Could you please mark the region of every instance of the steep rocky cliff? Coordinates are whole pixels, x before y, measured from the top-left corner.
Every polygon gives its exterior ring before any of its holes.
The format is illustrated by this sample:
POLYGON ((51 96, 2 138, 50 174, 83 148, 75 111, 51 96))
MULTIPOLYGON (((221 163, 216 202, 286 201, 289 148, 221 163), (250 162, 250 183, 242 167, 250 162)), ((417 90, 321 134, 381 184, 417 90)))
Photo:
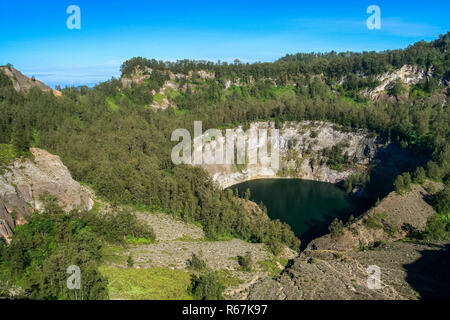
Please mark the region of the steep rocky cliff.
POLYGON ((35 210, 41 210, 43 205, 40 197, 44 192, 48 192, 59 200, 59 204, 67 211, 77 208, 89 210, 93 207, 93 201, 78 182, 72 179, 71 175, 67 167, 63 164, 58 156, 50 154, 47 151, 35 148, 30 149, 33 159, 17 159, 7 167, 3 171, 0 176, 0 237, 8 241, 16 225, 24 223, 26 216, 32 215, 35 210))
MULTIPOLYGON (((365 170, 374 158, 378 149, 383 146, 376 138, 363 131, 347 132, 337 125, 319 121, 287 122, 279 131, 279 143, 280 157, 279 168, 273 168, 270 163, 262 164, 259 160, 251 158, 256 156, 258 152, 252 152, 265 142, 260 140, 257 144, 249 143, 249 134, 245 132, 245 138, 248 150, 246 164, 242 166, 235 165, 213 165, 203 164, 202 166, 223 189, 228 187, 251 179, 284 177, 299 178, 334 183, 340 182, 359 170, 365 170), (340 155, 346 154, 352 163, 336 170, 332 169, 326 162, 330 159, 323 152, 337 146, 340 146, 340 155), (255 164, 251 164, 253 160, 255 164)), ((268 135, 270 140, 270 129, 274 129, 274 123, 264 122, 257 122, 250 125, 251 129, 268 129, 268 135)), ((225 134, 221 140, 225 144, 225 134)), ((205 143, 204 148, 209 144, 205 143)))

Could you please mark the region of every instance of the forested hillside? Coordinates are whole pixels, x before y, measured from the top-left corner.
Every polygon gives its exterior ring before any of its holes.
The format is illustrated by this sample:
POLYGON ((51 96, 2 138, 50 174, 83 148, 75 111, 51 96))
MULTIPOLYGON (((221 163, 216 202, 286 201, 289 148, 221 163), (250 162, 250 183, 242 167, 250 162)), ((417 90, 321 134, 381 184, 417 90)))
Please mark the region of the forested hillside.
MULTIPOLYGON (((232 127, 260 120, 273 120, 279 128, 284 121, 324 120, 340 124, 349 130, 365 128, 384 139, 429 157, 426 173, 430 179, 448 183, 450 170, 449 128, 450 32, 429 43, 419 42, 406 49, 382 52, 309 54, 288 55, 273 63, 217 63, 193 61, 164 62, 142 58, 133 58, 122 65, 122 79, 112 79, 94 87, 64 88, 60 97, 33 87, 24 93, 16 91, 7 75, 0 71, 0 162, 4 165, 17 156, 28 156, 29 146, 42 148, 60 156, 72 173, 73 178, 92 187, 98 195, 115 204, 128 204, 166 212, 185 220, 200 224, 210 240, 230 236, 254 242, 265 242, 276 252, 282 243, 296 250, 300 244, 288 225, 248 214, 233 191, 218 189, 203 169, 184 165, 175 166, 170 159, 171 149, 176 144, 170 142, 171 132, 177 128, 184 128, 193 131, 193 120, 202 120, 204 129, 232 127), (417 84, 394 83, 386 94, 397 98, 374 101, 364 94, 364 89, 378 86, 377 75, 398 69, 406 64, 419 66, 427 75, 417 84), (150 107, 151 103, 162 98, 160 90, 169 80, 176 86, 163 92, 172 106, 160 111, 150 107)), ((72 230, 74 236, 82 236, 79 226, 72 230)), ((21 229, 17 237, 21 236, 32 225, 21 229)), ((60 237, 58 232, 51 237, 60 237)))

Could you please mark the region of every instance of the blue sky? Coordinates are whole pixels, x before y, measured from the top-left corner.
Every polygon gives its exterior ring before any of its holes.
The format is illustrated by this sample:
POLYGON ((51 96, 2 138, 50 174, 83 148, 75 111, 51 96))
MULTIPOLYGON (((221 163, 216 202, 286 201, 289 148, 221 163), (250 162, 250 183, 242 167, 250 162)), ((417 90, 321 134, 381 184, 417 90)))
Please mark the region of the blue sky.
POLYGON ((10 63, 27 75, 32 75, 50 85, 91 85, 118 75, 120 64, 125 60, 135 56, 168 60, 188 58, 193 59, 232 61, 237 58, 244 62, 261 61, 273 61, 288 53, 319 51, 359 51, 403 48, 422 39, 428 41, 450 30, 450 0, 408 1, 305 1, 301 0, 291 1, 234 1, 186 1, 122 0, 106 1, 100 0, 16 1, 0 0, 0 65, 10 63), (74 4, 81 8, 81 30, 70 30, 66 27, 67 7, 74 4), (374 4, 381 8, 381 30, 370 30, 366 27, 367 7, 374 4))

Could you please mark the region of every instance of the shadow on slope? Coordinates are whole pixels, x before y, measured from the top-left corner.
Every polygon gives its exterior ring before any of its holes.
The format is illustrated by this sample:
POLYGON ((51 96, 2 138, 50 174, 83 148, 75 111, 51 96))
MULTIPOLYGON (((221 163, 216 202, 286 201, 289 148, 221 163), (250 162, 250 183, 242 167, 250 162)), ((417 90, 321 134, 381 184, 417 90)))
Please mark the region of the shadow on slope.
POLYGON ((440 246, 435 250, 425 250, 421 251, 421 257, 411 264, 404 265, 407 273, 407 277, 406 280, 414 290, 420 294, 421 299, 427 300, 446 299, 450 299, 450 244, 446 244, 445 246, 440 246))

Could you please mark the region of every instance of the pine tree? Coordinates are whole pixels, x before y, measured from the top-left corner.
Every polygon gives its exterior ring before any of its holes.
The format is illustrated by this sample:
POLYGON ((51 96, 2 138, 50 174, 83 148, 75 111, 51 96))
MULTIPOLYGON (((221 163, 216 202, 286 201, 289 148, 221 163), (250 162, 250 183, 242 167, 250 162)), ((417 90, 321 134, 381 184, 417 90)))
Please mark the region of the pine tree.
POLYGON ((404 180, 402 175, 398 175, 394 182, 394 186, 395 190, 398 194, 402 194, 402 193, 404 189, 404 180))
POLYGON ((422 185, 425 181, 426 177, 426 173, 423 167, 417 167, 415 171, 413 177, 413 182, 416 184, 422 185))

